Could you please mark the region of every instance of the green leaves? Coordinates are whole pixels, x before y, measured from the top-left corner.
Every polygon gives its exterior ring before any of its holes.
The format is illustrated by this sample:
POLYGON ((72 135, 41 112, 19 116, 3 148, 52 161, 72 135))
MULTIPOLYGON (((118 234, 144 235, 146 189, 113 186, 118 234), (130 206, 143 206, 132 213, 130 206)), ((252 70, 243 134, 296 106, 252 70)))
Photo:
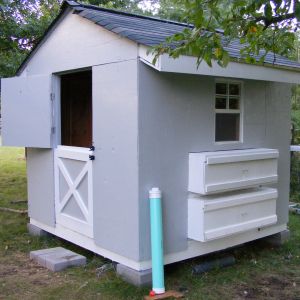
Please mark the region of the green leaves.
POLYGON ((264 9, 264 13, 267 19, 270 20, 271 20, 271 19, 273 15, 272 11, 272 7, 269 1, 265 6, 264 9))
POLYGON ((0 4, 1 8, 0 13, 0 77, 11 76, 13 75, 21 62, 31 49, 39 40, 45 30, 57 14, 59 10, 60 2, 57 0, 40 0, 25 0, 21 1, 15 0, 0 0, 0 4))
POLYGON ((221 67, 226 67, 230 60, 226 47, 230 46, 230 42, 238 41, 244 46, 240 54, 246 63, 263 63, 267 54, 271 52, 290 57, 294 50, 295 40, 295 36, 294 32, 297 31, 300 25, 294 20, 300 20, 300 1, 286 0, 224 0, 220 1, 216 0, 195 0, 187 1, 181 1, 185 6, 183 17, 187 22, 193 24, 195 28, 169 38, 166 45, 161 45, 153 51, 157 57, 161 54, 165 53, 172 57, 178 57, 179 55, 192 55, 196 57, 198 66, 204 60, 210 67, 215 60, 221 67), (218 29, 223 29, 222 34, 218 29))

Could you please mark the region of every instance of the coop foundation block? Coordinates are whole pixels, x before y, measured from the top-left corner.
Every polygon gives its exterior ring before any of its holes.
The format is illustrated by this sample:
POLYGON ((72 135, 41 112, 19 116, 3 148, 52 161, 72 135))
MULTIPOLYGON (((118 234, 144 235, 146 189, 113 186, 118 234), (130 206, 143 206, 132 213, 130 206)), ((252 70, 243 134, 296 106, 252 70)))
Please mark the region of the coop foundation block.
POLYGON ((148 286, 150 287, 152 283, 152 269, 150 269, 139 271, 130 268, 126 266, 121 264, 117 264, 117 266, 116 270, 118 275, 125 281, 129 283, 139 287, 144 286, 148 286))
POLYGON ((290 236, 290 231, 287 229, 283 231, 265 238, 264 240, 269 244, 273 246, 280 246, 282 245, 289 240, 290 236))
POLYGON ((34 236, 43 237, 50 236, 51 234, 36 226, 30 223, 27 224, 27 229, 30 235, 34 236))
POLYGON ((34 251, 30 251, 30 259, 35 261, 42 266, 54 272, 61 271, 69 267, 82 266, 86 264, 86 257, 85 257, 74 252, 61 247, 55 247, 57 248, 52 248, 34 251))

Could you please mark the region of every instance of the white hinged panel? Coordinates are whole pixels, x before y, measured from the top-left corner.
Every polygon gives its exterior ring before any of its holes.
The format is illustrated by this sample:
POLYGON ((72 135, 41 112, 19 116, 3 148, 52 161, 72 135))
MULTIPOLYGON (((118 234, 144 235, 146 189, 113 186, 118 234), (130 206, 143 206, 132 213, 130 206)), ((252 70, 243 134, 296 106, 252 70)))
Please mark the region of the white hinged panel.
POLYGON ((277 190, 270 188, 262 188, 258 189, 250 189, 242 191, 233 192, 221 195, 217 195, 203 196, 195 194, 191 194, 188 200, 188 238, 203 242, 222 238, 257 228, 260 228, 274 224, 277 222, 276 208, 277 190))
POLYGON ((17 77, 2 79, 2 91, 1 95, 2 107, 2 139, 3 145, 10 146, 37 147, 38 148, 51 148, 51 137, 53 124, 52 123, 53 105, 51 99, 51 75, 45 75, 41 76, 17 77))
POLYGON ((87 148, 67 146, 58 146, 55 150, 55 201, 56 223, 61 225, 73 231, 78 232, 92 238, 93 236, 93 188, 92 184, 93 180, 93 169, 91 156, 93 156, 93 151, 87 148))
POLYGON ((277 182, 277 168, 278 150, 272 149, 266 149, 260 148, 258 149, 235 150, 210 152, 194 153, 189 153, 189 183, 188 190, 191 192, 206 195, 248 188, 277 182))

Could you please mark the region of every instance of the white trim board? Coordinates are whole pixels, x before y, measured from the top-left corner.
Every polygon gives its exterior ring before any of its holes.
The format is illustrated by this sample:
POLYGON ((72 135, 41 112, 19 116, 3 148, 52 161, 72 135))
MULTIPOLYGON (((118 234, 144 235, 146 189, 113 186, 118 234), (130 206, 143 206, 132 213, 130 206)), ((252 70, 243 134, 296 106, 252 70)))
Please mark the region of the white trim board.
MULTIPOLYGON (((259 230, 253 230, 221 239, 203 243, 191 240, 188 240, 188 246, 186 250, 179 252, 167 254, 164 257, 165 264, 169 264, 180 261, 203 255, 228 248, 254 240, 281 232, 287 229, 286 223, 263 228, 259 230)), ((70 230, 58 224, 55 228, 51 227, 31 218, 30 223, 48 232, 68 241, 104 257, 129 267, 137 271, 146 270, 151 268, 151 260, 139 262, 100 247, 96 245, 93 239, 70 230)))
POLYGON ((226 68, 222 68, 214 61, 211 68, 203 61, 197 69, 196 58, 189 56, 181 56, 176 59, 171 58, 166 54, 161 55, 157 60, 156 64, 154 66, 152 63, 154 56, 152 53, 148 54, 148 47, 140 45, 139 48, 139 56, 141 61, 160 72, 184 73, 185 74, 204 75, 228 78, 237 78, 244 79, 261 80, 275 82, 279 82, 300 84, 300 71, 292 69, 279 68, 278 66, 274 66, 264 65, 266 66, 248 64, 241 62, 235 62, 231 61, 226 68))
POLYGON ((296 152, 300 152, 300 145, 291 145, 290 147, 290 151, 293 152, 293 151, 296 152))

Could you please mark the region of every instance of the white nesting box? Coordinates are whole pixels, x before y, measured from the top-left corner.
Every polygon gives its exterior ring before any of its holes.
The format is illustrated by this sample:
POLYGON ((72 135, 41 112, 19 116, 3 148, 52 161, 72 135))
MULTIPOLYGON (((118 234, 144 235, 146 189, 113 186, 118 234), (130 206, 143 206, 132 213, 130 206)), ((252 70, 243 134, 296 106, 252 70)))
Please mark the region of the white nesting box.
POLYGON ((224 192, 253 187, 261 185, 271 184, 277 182, 277 161, 279 154, 278 150, 274 149, 268 149, 261 148, 257 149, 236 150, 228 151, 205 152, 197 153, 189 153, 189 184, 188 189, 190 192, 197 193, 204 195, 224 192))
POLYGON ((198 241, 204 242, 221 238, 253 229, 263 227, 277 223, 276 206, 277 190, 272 188, 257 188, 217 195, 202 196, 198 194, 190 194, 188 201, 188 238, 198 241))

